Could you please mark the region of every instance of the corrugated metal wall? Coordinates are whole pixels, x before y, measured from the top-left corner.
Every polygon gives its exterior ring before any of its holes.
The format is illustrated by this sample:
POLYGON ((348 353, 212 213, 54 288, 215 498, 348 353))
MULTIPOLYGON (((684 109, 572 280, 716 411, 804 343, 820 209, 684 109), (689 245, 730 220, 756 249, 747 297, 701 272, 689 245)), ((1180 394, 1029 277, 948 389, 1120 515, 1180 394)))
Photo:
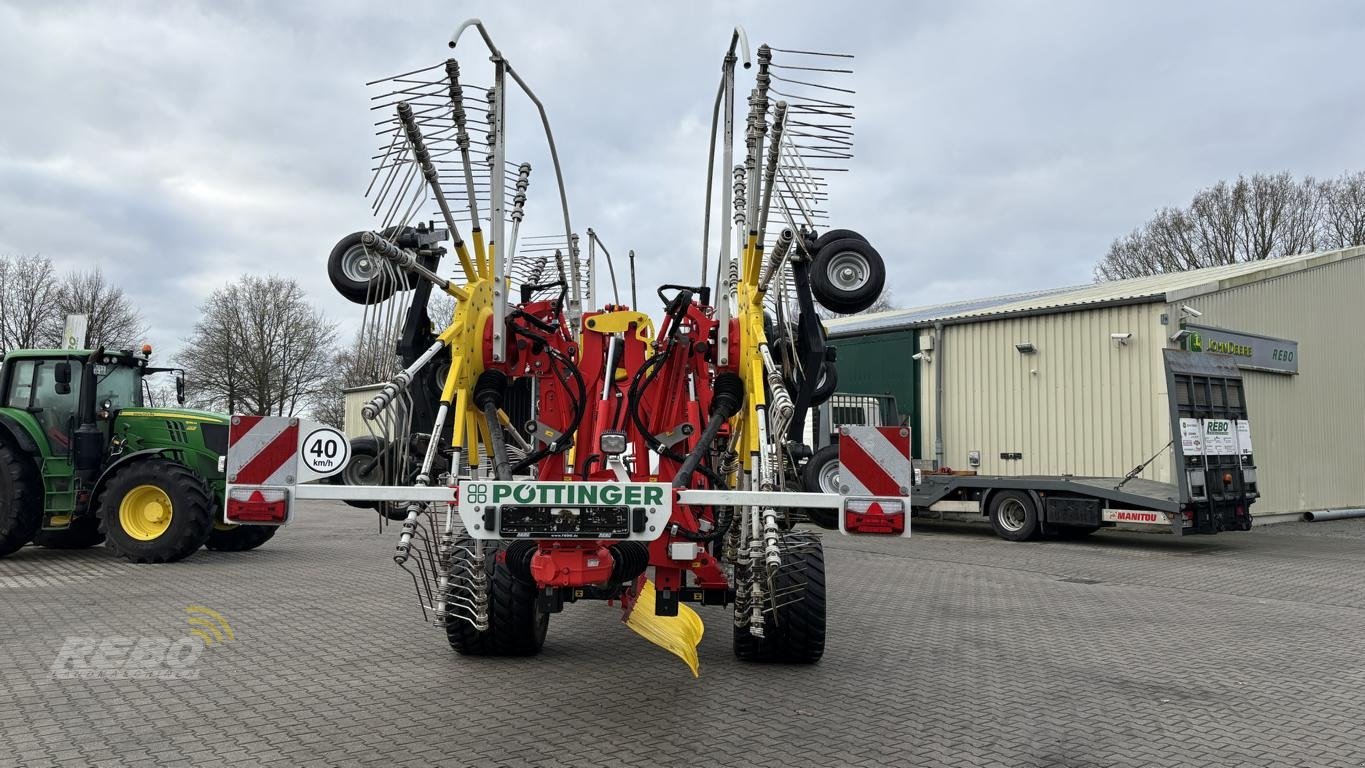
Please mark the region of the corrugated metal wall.
POLYGON ((1295 376, 1244 371, 1259 479, 1264 495, 1252 509, 1256 515, 1365 505, 1365 366, 1365 259, 1357 258, 1182 301, 1203 313, 1200 324, 1298 341, 1299 373, 1295 376))
MULTIPOLYGON (((1161 349, 1166 345, 1166 327, 1159 323, 1166 304, 1130 305, 946 326, 930 363, 921 367, 921 419, 925 457, 933 457, 935 366, 943 366, 944 402, 944 464, 959 470, 968 468, 968 451, 981 451, 980 473, 1008 475, 1033 474, 1122 475, 1152 456, 1171 438, 1161 349), (1030 355, 1017 351, 1015 344, 1031 342, 1038 350, 1030 355), (1125 346, 1111 340, 1112 333, 1132 333, 1125 346), (1001 460, 1000 453, 1022 453, 1022 460, 1001 460)), ((1152 463, 1142 477, 1169 482, 1171 466, 1169 454, 1152 463)), ((923 329, 920 338, 920 349, 928 348, 932 329, 923 329)))

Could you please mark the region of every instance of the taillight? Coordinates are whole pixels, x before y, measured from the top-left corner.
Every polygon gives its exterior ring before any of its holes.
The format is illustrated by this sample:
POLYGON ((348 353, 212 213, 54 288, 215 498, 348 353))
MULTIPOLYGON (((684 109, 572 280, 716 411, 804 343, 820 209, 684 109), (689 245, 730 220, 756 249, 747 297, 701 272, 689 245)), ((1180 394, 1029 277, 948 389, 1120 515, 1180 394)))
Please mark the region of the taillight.
POLYGON ((855 499, 848 499, 843 510, 843 532, 850 534, 881 535, 903 535, 906 528, 906 511, 904 502, 898 499, 879 499, 875 500, 855 499))
POLYGON ((226 522, 240 524, 284 524, 288 519, 289 508, 287 491, 283 489, 239 487, 229 490, 226 506, 226 522))

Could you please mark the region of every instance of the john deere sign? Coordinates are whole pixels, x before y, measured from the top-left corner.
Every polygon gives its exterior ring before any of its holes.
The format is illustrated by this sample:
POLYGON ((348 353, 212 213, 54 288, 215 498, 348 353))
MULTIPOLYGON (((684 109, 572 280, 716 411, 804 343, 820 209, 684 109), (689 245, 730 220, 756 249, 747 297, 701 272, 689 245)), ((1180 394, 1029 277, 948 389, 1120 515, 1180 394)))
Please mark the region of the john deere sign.
POLYGON ((1296 341, 1236 332, 1217 328, 1189 324, 1185 327, 1192 333, 1185 339, 1184 347, 1187 351, 1226 355, 1233 358, 1238 368, 1288 374, 1298 374, 1298 354, 1296 341))

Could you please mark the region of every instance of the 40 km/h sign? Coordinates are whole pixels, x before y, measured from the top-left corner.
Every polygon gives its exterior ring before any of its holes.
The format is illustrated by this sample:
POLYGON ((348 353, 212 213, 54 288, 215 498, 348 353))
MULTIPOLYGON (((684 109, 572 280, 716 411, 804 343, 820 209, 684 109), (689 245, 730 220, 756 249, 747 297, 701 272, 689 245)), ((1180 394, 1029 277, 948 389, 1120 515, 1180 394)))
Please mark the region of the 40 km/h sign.
POLYGON ((350 450, 349 442, 341 432, 329 427, 322 427, 312 430, 300 444, 299 451, 299 459, 306 468, 321 476, 329 476, 342 470, 348 462, 350 450))

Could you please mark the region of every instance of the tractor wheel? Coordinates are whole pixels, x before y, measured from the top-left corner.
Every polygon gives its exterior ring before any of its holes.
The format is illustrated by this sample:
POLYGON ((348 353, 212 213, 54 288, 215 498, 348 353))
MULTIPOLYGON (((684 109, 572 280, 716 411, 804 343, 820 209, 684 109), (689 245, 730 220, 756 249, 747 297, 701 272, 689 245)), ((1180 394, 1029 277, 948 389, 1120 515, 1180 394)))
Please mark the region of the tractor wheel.
POLYGON ((800 561, 780 570, 774 585, 776 592, 784 596, 782 604, 765 612, 764 638, 752 636, 747 626, 734 626, 734 650, 736 657, 743 661, 812 664, 820 660, 824 651, 826 632, 826 599, 825 568, 822 546, 816 534, 796 532, 786 537, 803 537, 799 550, 784 553, 784 557, 800 561))
POLYGON ((811 287, 814 298, 826 309, 841 314, 852 314, 864 311, 873 305, 881 295, 886 277, 885 265, 879 253, 867 242, 852 238, 845 238, 828 243, 816 253, 811 271, 811 287))
POLYGON ((989 515, 992 526, 998 536, 1009 541, 1025 541, 1036 537, 1039 531, 1037 506, 1029 494, 1021 491, 1002 491, 992 497, 989 507, 989 515))
POLYGON ((395 276, 384 265, 384 258, 371 252, 362 244, 363 232, 355 232, 344 237, 336 244, 329 255, 327 268, 328 276, 337 292, 351 302, 359 304, 377 304, 391 297, 398 286, 395 276))
POLYGON ((237 525, 215 522, 205 546, 208 550, 228 552, 235 552, 251 550, 263 544, 275 535, 279 526, 257 525, 237 525))
POLYGON ((41 528, 43 508, 43 487, 32 463, 6 445, 0 445, 0 557, 13 553, 29 542, 41 528))
POLYGON ((75 519, 68 528, 60 530, 40 531, 34 536, 33 544, 47 548, 69 550, 89 548, 103 543, 107 536, 100 530, 98 517, 88 514, 83 517, 75 519))
MULTIPOLYGON (((805 492, 836 494, 840 494, 839 477, 839 448, 837 442, 817 450, 807 462, 802 473, 802 484, 805 492)), ((829 530, 838 529, 837 513, 833 510, 813 508, 806 510, 808 518, 819 527, 829 530)))
POLYGON ((116 472, 100 492, 98 504, 109 545, 130 561, 142 563, 161 563, 179 560, 193 553, 206 543, 213 529, 215 508, 212 491, 205 480, 183 465, 164 459, 150 459, 135 463, 116 472))
MULTIPOLYGON (((515 578, 505 563, 497 562, 495 550, 486 554, 485 567, 489 580, 488 629, 480 632, 465 620, 452 616, 445 617, 447 637, 452 648, 462 656, 529 656, 537 654, 542 648, 548 630, 549 614, 540 611, 534 584, 515 578)), ((468 572, 457 568, 451 579, 459 579, 468 572)))

